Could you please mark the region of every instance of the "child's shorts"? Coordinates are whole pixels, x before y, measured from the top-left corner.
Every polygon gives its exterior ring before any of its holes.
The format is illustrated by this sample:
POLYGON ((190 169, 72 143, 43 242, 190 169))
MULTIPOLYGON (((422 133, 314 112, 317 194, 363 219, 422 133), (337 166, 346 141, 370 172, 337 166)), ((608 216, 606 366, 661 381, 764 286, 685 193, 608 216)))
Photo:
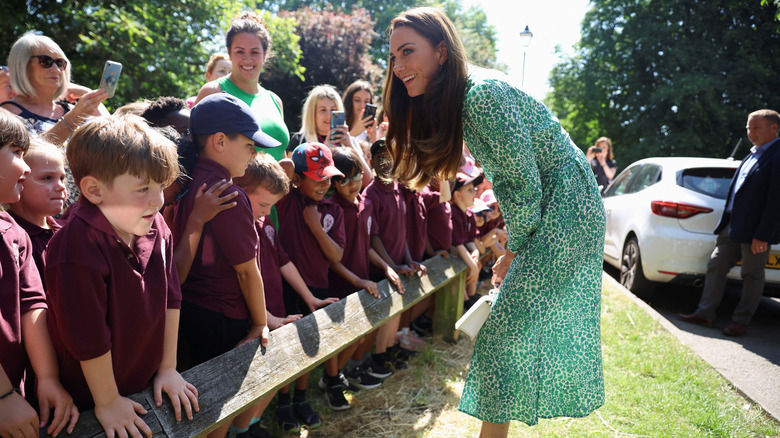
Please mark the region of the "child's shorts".
POLYGON ((183 301, 179 329, 179 338, 188 344, 190 355, 189 365, 194 366, 209 360, 231 350, 246 336, 251 325, 251 319, 234 319, 185 301, 183 301))

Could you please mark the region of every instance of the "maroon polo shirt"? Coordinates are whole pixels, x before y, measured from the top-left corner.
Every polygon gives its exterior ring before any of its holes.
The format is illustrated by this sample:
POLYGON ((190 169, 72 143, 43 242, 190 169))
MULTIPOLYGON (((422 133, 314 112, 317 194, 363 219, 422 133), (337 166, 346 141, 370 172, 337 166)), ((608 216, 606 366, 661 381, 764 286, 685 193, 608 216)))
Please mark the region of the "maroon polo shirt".
POLYGON ((453 225, 452 239, 452 244, 456 246, 464 244, 468 242, 473 242, 476 237, 476 222, 470 210, 465 211, 461 211, 459 207, 453 203, 451 203, 452 227, 453 225))
MULTIPOLYGON (((40 227, 20 217, 12 212, 8 212, 14 219, 25 231, 29 236, 32 244, 33 258, 37 268, 40 273, 44 272, 45 251, 49 241, 55 232, 62 228, 62 223, 51 217, 45 217, 50 229, 40 227)), ((45 291, 46 289, 45 278, 41 278, 43 285, 45 291)))
POLYGON ((25 369, 28 363, 27 355, 22 341, 21 316, 34 309, 47 309, 46 298, 38 271, 34 262, 32 244, 27 234, 8 213, 0 211, 0 363, 14 387, 21 387, 25 369))
POLYGON ((364 192, 365 197, 371 201, 374 209, 375 226, 371 227, 371 234, 379 236, 390 258, 397 266, 405 263, 406 240, 406 220, 407 216, 405 200, 399 190, 397 181, 390 185, 383 184, 376 177, 366 188, 364 192))
MULTIPOLYGON (((245 191, 236 185, 231 185, 223 192, 222 197, 234 192, 239 193, 233 200, 237 205, 221 212, 203 226, 203 230, 188 277, 182 285, 182 294, 185 301, 218 313, 233 319, 250 319, 250 313, 240 287, 234 266, 242 264, 257 257, 258 236, 255 227, 250 201, 245 191)), ((174 239, 177 245, 185 229, 187 220, 193 209, 197 189, 205 183, 207 187, 211 187, 221 180, 230 180, 230 174, 223 166, 209 159, 201 157, 193 172, 188 194, 177 203, 174 210, 173 229, 174 239)))
POLYGON ((440 202, 440 192, 430 190, 427 186, 423 193, 423 199, 426 207, 428 224, 427 229, 427 236, 434 251, 444 250, 448 252, 453 245, 452 241, 453 229, 451 207, 450 202, 440 202))
POLYGON ((428 223, 425 202, 422 192, 416 192, 409 189, 402 185, 399 185, 401 191, 404 196, 406 202, 407 218, 407 243, 412 261, 421 262, 425 259, 425 247, 428 223))
MULTIPOLYGON (((361 279, 369 279, 369 271, 370 261, 369 257, 370 241, 370 232, 373 220, 371 201, 361 195, 357 196, 358 204, 353 203, 344 198, 340 193, 336 192, 331 200, 342 207, 343 212, 346 241, 341 263, 349 270, 361 279)), ((329 271, 329 296, 343 298, 359 289, 334 271, 329 271)))
POLYGON ((121 240, 99 208, 82 197, 68 222, 51 239, 47 250, 45 274, 48 286, 49 330, 60 361, 60 380, 81 410, 91 409, 94 403, 79 362, 96 358, 111 351, 114 376, 120 394, 126 396, 149 387, 162 360, 167 309, 180 309, 181 295, 174 259, 171 234, 161 215, 156 214, 149 234, 135 238, 132 248, 121 240))
POLYGON ((315 288, 328 289, 328 273, 331 264, 320 247, 314 235, 304 220, 303 213, 304 208, 309 205, 316 205, 321 217, 320 224, 335 243, 344 248, 346 241, 342 208, 328 199, 318 202, 304 197, 296 187, 291 187, 289 193, 276 204, 279 217, 279 235, 280 241, 290 258, 299 271, 307 286, 315 288))
POLYGON ((258 242, 258 257, 257 257, 263 280, 266 308, 272 315, 283 318, 287 316, 283 296, 282 277, 280 268, 291 262, 279 241, 279 237, 269 215, 259 219, 254 223, 259 237, 258 242))

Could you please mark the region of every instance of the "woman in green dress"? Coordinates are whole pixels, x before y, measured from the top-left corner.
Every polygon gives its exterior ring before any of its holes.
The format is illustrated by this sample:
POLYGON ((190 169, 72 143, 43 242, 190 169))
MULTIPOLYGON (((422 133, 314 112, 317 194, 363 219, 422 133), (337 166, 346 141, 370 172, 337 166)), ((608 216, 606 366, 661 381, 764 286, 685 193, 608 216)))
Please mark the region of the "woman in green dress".
POLYGON ((548 108, 500 78, 496 72, 475 71, 468 74, 464 50, 451 21, 439 9, 421 8, 406 11, 394 19, 390 27, 390 56, 384 92, 384 106, 389 118, 387 141, 394 159, 395 175, 412 187, 424 186, 430 178, 452 179, 458 169, 464 141, 491 181, 509 230, 508 252, 495 263, 493 282, 501 288, 490 315, 477 338, 459 410, 483 420, 480 437, 506 436, 511 419, 534 425, 541 418, 586 416, 604 403, 600 332, 600 299, 605 213, 590 165, 548 108))

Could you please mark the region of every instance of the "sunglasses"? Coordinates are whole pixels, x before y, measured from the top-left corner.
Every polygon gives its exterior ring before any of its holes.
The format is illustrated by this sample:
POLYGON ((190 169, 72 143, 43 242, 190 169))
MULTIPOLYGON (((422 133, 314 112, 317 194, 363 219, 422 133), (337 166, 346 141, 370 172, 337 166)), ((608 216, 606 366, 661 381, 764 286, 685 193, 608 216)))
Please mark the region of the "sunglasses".
POLYGON ((357 182, 361 180, 362 180, 364 174, 363 172, 359 172, 359 173, 355 175, 352 177, 348 177, 340 179, 337 181, 339 185, 343 187, 348 185, 352 182, 357 182))
POLYGON ((7 66, 3 65, 0 65, 0 71, 6 73, 9 71, 7 66))
POLYGON ((51 68, 55 63, 59 69, 64 71, 66 69, 68 62, 63 58, 59 58, 55 59, 47 55, 35 55, 30 58, 38 58, 39 63, 42 68, 47 69, 51 68))

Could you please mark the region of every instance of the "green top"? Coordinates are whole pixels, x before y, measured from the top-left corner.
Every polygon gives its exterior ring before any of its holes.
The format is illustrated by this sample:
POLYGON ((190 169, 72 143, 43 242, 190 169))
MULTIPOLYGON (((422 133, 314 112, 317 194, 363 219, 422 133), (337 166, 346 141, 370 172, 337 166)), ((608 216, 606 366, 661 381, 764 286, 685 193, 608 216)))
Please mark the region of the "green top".
POLYGON ((257 94, 250 94, 241 89, 230 80, 228 76, 224 76, 216 80, 222 90, 242 100, 247 104, 258 119, 263 132, 269 135, 281 143, 278 147, 263 150, 271 155, 278 161, 284 158, 284 154, 290 139, 289 132, 284 121, 281 109, 274 98, 272 93, 258 84, 259 90, 257 94))

